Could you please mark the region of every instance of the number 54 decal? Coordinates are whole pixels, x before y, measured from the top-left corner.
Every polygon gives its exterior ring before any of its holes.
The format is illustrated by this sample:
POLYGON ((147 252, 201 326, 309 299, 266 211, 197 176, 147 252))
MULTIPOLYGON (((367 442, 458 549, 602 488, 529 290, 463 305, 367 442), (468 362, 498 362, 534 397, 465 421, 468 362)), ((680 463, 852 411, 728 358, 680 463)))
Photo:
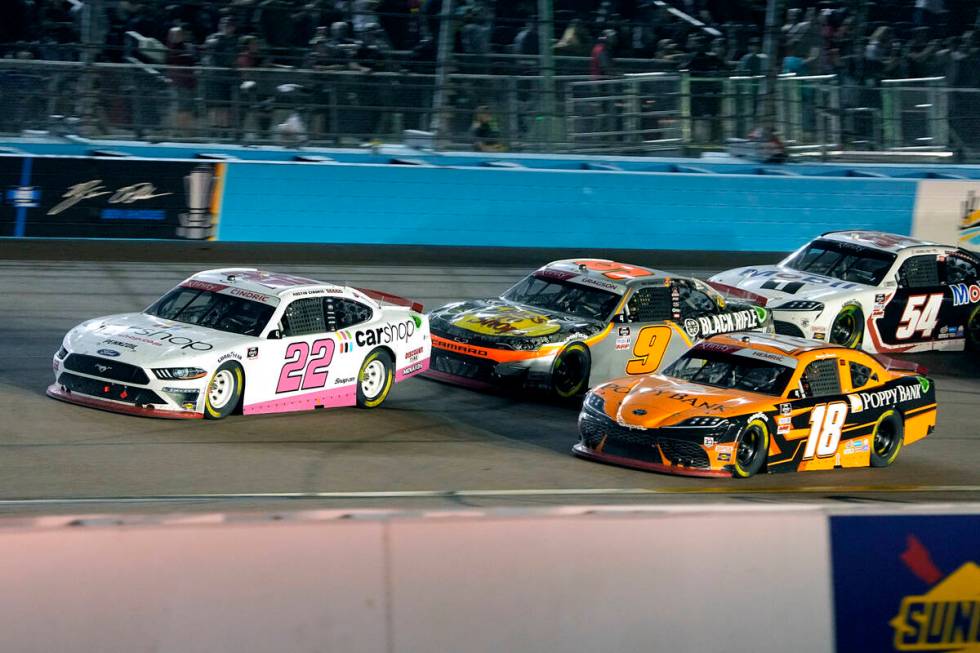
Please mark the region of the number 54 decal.
POLYGON ((306 342, 296 342, 289 345, 286 351, 286 361, 281 370, 277 387, 276 393, 292 392, 301 389, 315 389, 324 387, 327 379, 327 369, 331 363, 336 343, 330 338, 313 341, 312 346, 306 342))
POLYGON ((911 295, 908 299, 895 334, 897 339, 910 339, 916 332, 920 332, 922 338, 929 338, 937 325, 943 298, 942 292, 928 295, 911 295))

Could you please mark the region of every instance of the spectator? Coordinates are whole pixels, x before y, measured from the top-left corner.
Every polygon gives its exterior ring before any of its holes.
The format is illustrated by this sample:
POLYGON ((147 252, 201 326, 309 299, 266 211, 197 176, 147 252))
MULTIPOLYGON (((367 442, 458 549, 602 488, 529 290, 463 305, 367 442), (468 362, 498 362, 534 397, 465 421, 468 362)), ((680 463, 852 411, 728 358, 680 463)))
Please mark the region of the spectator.
POLYGON ((692 76, 690 103, 694 137, 698 143, 716 142, 720 140, 721 126, 719 119, 721 111, 721 98, 723 91, 723 84, 721 80, 715 79, 727 74, 727 64, 714 53, 708 50, 702 37, 695 33, 689 38, 688 45, 692 53, 680 67, 692 76))
POLYGON ((192 68, 199 62, 192 44, 187 42, 187 35, 182 27, 176 26, 169 30, 167 38, 167 46, 166 63, 168 67, 168 75, 176 95, 175 129, 179 136, 192 136, 194 119, 197 83, 195 72, 192 68))
POLYGON ((767 55, 761 52, 761 45, 759 37, 754 37, 750 39, 748 46, 748 51, 739 61, 735 71, 737 75, 748 76, 757 76, 766 74, 768 67, 768 59, 767 55))
POLYGON ((935 34, 936 28, 940 22, 941 16, 945 8, 942 0, 915 0, 913 21, 916 26, 928 28, 931 34, 935 34))
POLYGON ((517 35, 514 40, 512 45, 512 49, 515 54, 528 55, 537 55, 539 51, 539 40, 536 25, 533 20, 528 20, 521 31, 517 35))
POLYGON ((483 105, 476 108, 474 119, 470 131, 474 150, 484 152, 500 152, 504 149, 500 141, 500 133, 498 129, 488 106, 483 105))
POLYGON ((595 43, 591 53, 590 68, 590 72, 592 79, 601 79, 613 76, 615 74, 614 65, 614 53, 617 41, 617 33, 611 29, 605 29, 595 43))
POLYGON ((238 53, 238 38, 236 34, 236 22, 232 17, 226 15, 220 20, 218 32, 209 36, 204 45, 205 51, 205 65, 216 69, 207 72, 206 96, 205 97, 208 107, 210 127, 220 133, 226 132, 231 126, 231 109, 236 91, 237 77, 232 70, 235 66, 238 53))
POLYGON ((560 56, 588 56, 590 52, 589 42, 591 41, 589 34, 580 20, 574 19, 568 24, 561 37, 554 47, 554 54, 560 56))

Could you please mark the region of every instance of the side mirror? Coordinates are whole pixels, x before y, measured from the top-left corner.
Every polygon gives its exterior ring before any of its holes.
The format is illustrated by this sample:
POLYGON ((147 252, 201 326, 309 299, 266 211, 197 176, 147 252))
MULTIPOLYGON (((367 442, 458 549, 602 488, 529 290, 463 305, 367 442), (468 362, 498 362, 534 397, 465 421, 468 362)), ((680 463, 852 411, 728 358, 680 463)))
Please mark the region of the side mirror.
POLYGON ((879 381, 879 378, 877 374, 873 372, 870 377, 870 380, 875 382, 879 381))
POLYGON ((275 340, 282 339, 283 335, 281 329, 275 329, 270 331, 267 337, 267 339, 275 340))
POLYGON ((790 399, 800 399, 802 398, 802 394, 798 388, 795 388, 789 392, 788 397, 790 399))

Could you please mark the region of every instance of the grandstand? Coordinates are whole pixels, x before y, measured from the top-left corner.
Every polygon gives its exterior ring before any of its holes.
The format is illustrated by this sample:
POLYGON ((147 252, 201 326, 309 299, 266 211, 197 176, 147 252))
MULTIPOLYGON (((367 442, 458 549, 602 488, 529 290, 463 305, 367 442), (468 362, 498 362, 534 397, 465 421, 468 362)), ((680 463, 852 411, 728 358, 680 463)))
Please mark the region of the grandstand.
POLYGON ((795 151, 953 152, 966 160, 980 156, 980 137, 974 97, 980 90, 980 28, 975 0, 571 0, 496 2, 484 0, 240 0, 220 4, 153 0, 2 0, 4 20, 0 26, 0 89, 7 109, 0 116, 0 134, 34 131, 100 137, 219 142, 337 145, 400 141, 407 130, 431 133, 434 145, 445 148, 593 152, 685 152, 716 149, 766 123, 795 151), (767 32, 767 8, 775 18, 767 32))

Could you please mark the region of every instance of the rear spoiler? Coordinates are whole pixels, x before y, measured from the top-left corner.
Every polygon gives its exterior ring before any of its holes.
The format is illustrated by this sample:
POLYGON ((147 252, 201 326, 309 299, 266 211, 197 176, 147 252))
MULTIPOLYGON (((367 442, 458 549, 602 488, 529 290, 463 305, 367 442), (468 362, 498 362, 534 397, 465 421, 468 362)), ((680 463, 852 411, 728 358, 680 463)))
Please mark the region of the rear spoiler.
POLYGON ((872 354, 872 357, 880 363, 886 370, 890 371, 909 372, 920 375, 925 375, 929 370, 920 364, 911 361, 895 359, 884 354, 872 354))
POLYGON ((769 298, 759 294, 722 283, 711 281, 707 281, 706 283, 723 295, 731 298, 747 300, 760 306, 766 306, 769 298))
POLYGON ((413 301, 399 296, 377 290, 362 288, 354 288, 358 291, 382 304, 390 304, 400 306, 409 307, 412 311, 420 313, 423 312, 424 307, 422 303, 413 301))

